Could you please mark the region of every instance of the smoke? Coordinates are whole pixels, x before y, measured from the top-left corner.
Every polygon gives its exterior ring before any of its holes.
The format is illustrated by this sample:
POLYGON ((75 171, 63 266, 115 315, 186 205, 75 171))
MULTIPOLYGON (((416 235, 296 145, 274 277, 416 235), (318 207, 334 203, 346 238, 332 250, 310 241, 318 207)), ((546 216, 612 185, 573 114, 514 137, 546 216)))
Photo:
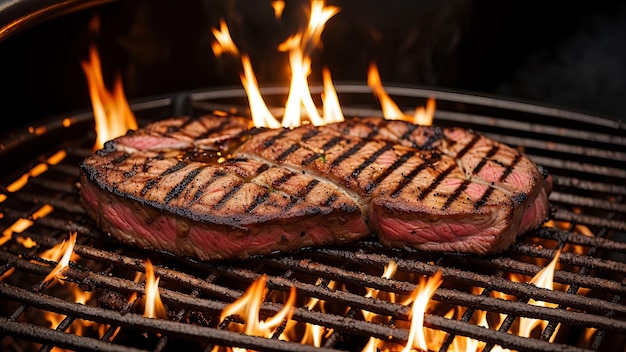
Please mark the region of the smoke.
POLYGON ((561 40, 555 47, 532 53, 514 73, 512 79, 497 88, 498 94, 523 98, 544 102, 568 108, 578 109, 583 112, 595 113, 613 118, 626 119, 626 44, 626 6, 622 5, 617 12, 611 14, 593 15, 581 21, 574 34, 561 40))

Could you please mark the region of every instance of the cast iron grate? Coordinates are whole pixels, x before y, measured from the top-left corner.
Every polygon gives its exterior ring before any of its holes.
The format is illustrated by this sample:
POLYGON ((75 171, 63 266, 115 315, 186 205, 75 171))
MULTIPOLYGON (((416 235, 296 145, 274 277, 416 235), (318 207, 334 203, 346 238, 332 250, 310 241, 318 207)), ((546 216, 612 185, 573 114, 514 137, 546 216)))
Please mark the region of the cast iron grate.
MULTIPOLYGON (((94 137, 90 113, 51 119, 29 133, 11 135, 4 139, 0 161, 12 167, 1 174, 0 229, 10 237, 0 251, 0 294, 4 302, 0 310, 0 340, 4 349, 91 349, 125 351, 162 351, 180 348, 211 351, 217 345, 262 350, 361 350, 371 336, 403 345, 410 331, 400 322, 408 320, 410 307, 383 298, 367 296, 367 289, 400 296, 410 294, 418 284, 417 278, 441 272, 443 283, 432 298, 436 306, 425 316, 425 326, 441 333, 435 350, 454 351, 455 339, 467 336, 482 342, 481 351, 498 349, 580 351, 626 345, 626 221, 626 152, 626 131, 619 122, 535 105, 456 93, 392 87, 387 90, 402 106, 415 107, 432 95, 437 99, 436 124, 469 127, 524 150, 532 159, 548 168, 554 179, 552 224, 527 233, 507 252, 497 256, 480 257, 385 248, 372 238, 342 247, 328 247, 238 261, 203 263, 162 253, 149 253, 113 243, 89 221, 77 200, 78 162, 91 153, 94 137), (240 297, 247 287, 262 275, 267 275, 268 298, 261 308, 261 315, 271 316, 283 307, 281 299, 294 285, 299 299, 292 320, 322 326, 325 332, 320 347, 284 341, 278 336, 285 324, 272 337, 254 337, 226 330, 218 319, 223 308, 240 297), (168 309, 168 320, 142 317, 141 302, 145 284, 134 277, 144 272, 147 258, 154 264, 162 298, 168 309), (66 239, 72 231, 79 235, 74 251, 79 257, 70 262, 64 285, 43 280, 56 264, 40 257, 40 253, 66 239), (554 291, 512 279, 521 276, 527 281, 553 258, 558 248, 562 250, 554 278, 554 291), (545 320, 547 324, 529 337, 516 336, 513 332, 521 317, 545 320), (480 310, 500 319, 498 327, 482 327, 474 321, 480 310), (380 277, 389 261, 397 263, 397 273, 390 280, 380 277), (365 321, 362 310, 389 318, 384 324, 365 321), (311 298, 323 300, 327 311, 307 308, 306 303, 311 298), (92 295, 85 304, 76 303, 72 288, 92 295), (32 221, 24 231, 11 233, 19 218, 32 221), (59 319, 52 329, 44 316, 50 312, 59 319), (44 205, 53 209, 45 216, 33 217, 44 205), (60 151, 67 154, 58 164, 49 159, 60 151), (37 245, 28 249, 20 240, 30 237, 37 245), (14 191, 10 185, 22 178, 26 185, 14 191), (551 307, 529 304, 529 300, 549 302, 551 307), (451 308, 456 310, 453 316, 444 316, 451 308)), ((132 104, 140 122, 182 114, 202 115, 216 110, 246 112, 242 90, 220 90, 182 93, 132 104)), ((381 115, 369 99, 369 88, 356 85, 337 85, 347 115, 381 115)), ((264 96, 284 96, 284 88, 266 88, 264 96)))

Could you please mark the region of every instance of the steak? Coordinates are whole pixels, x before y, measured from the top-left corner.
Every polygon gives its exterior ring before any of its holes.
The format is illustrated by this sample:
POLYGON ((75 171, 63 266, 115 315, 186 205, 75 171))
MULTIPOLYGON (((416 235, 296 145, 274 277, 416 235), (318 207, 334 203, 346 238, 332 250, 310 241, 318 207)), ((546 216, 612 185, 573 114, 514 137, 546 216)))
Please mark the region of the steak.
POLYGON ((542 224, 547 219, 552 182, 549 174, 520 151, 466 129, 415 125, 404 121, 375 118, 352 118, 343 122, 320 126, 305 125, 295 128, 268 129, 251 127, 249 119, 234 117, 204 116, 197 118, 180 117, 159 121, 110 141, 80 164, 81 179, 80 198, 85 210, 103 230, 119 241, 139 247, 207 260, 247 257, 329 244, 344 244, 374 234, 387 246, 481 254, 500 252, 509 247, 519 235, 542 224))

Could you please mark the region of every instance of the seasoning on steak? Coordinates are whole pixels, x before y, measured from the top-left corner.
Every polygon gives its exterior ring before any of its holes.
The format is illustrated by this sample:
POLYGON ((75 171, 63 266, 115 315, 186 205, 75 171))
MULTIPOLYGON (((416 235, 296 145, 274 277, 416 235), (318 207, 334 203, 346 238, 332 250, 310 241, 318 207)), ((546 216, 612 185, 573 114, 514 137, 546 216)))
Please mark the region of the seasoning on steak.
POLYGON ((551 190, 551 177, 519 151, 466 129, 416 125, 402 121, 377 118, 353 118, 344 122, 320 126, 304 125, 298 128, 266 129, 251 128, 247 119, 231 117, 206 116, 199 118, 173 118, 157 122, 108 142, 105 147, 81 163, 81 200, 87 212, 107 232, 118 240, 143 248, 161 250, 205 260, 236 258, 334 243, 347 243, 375 233, 385 245, 396 247, 406 246, 427 250, 483 254, 503 251, 513 243, 517 236, 543 223, 548 216, 548 196, 551 190))

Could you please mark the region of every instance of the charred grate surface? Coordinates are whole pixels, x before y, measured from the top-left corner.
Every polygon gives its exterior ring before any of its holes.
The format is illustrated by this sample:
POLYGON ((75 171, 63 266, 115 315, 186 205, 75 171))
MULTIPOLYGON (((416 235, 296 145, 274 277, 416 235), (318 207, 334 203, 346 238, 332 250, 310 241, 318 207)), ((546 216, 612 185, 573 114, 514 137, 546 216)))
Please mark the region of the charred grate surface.
MULTIPOLYGON (((453 352, 466 337, 474 338, 480 350, 576 351, 605 349, 626 345, 626 226, 626 135, 624 127, 613 121, 524 104, 451 93, 420 90, 389 89, 390 93, 410 110, 433 94, 437 100, 436 124, 469 127, 526 151, 534 161, 547 167, 554 178, 553 215, 548 224, 523 236, 507 253, 482 258, 468 255, 426 253, 409 249, 388 249, 372 238, 344 247, 328 247, 242 261, 203 263, 162 253, 149 253, 113 243, 94 226, 77 202, 78 162, 91 153, 93 123, 89 114, 70 117, 70 128, 58 121, 49 122, 41 139, 10 136, 4 140, 0 160, 14 160, 15 168, 3 173, 0 186, 0 228, 2 232, 0 256, 0 343, 4 349, 50 350, 55 347, 77 350, 92 349, 118 351, 164 351, 179 348, 211 351, 218 345, 277 351, 362 350, 371 336, 403 347, 409 335, 410 306, 398 303, 418 286, 419 278, 441 272, 444 283, 436 290, 424 320, 434 350, 453 352), (290 323, 284 323, 272 337, 256 337, 230 331, 220 321, 220 313, 262 275, 267 275, 268 295, 260 310, 264 318, 281 310, 291 287, 296 287, 297 300, 292 319, 300 332, 307 323, 324 328, 320 347, 284 340, 290 323), (167 320, 142 317, 146 258, 154 264, 162 300, 167 308, 167 320), (69 268, 63 272, 65 284, 44 280, 58 262, 46 259, 45 251, 67 239, 72 231, 78 234, 69 268), (527 282, 552 260, 557 250, 561 250, 552 291, 527 282), (539 319, 543 322, 527 336, 518 336, 521 319, 539 319), (398 270, 390 279, 382 278, 385 265, 395 262, 398 270), (308 307, 312 299, 324 301, 324 309, 308 307), (65 139, 66 131, 82 131, 77 138, 65 139), (365 319, 364 311, 378 315, 376 322, 365 319), (85 296, 81 304, 77 293, 85 296)), ((198 115, 240 103, 241 91, 208 91, 189 94, 191 114, 198 115)), ((173 102, 186 100, 176 96, 168 101, 156 100, 133 105, 140 122, 180 114, 173 102)), ((366 102, 367 87, 336 86, 347 101, 366 102)), ((379 115, 379 111, 355 103, 343 112, 347 115, 379 115)), ((285 94, 281 89, 263 94, 285 94)))

